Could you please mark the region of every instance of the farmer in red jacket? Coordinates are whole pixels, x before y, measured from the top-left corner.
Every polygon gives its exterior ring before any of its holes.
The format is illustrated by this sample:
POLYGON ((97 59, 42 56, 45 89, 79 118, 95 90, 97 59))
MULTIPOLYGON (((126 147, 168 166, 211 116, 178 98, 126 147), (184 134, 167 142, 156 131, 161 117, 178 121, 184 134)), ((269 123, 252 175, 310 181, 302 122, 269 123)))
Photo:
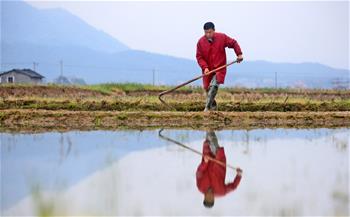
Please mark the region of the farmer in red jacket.
MULTIPOLYGON (((239 45, 235 39, 231 38, 225 34, 217 32, 215 32, 215 27, 212 22, 208 22, 204 24, 204 29, 205 35, 200 38, 197 44, 196 58, 198 63, 202 70, 202 73, 207 73, 212 70, 226 64, 226 56, 225 47, 233 48, 237 56, 237 62, 240 63, 243 59, 242 52, 239 45)), ((203 84, 205 91, 206 89, 207 97, 205 108, 204 111, 215 110, 217 109, 215 98, 218 90, 219 84, 224 84, 225 77, 226 73, 226 68, 224 68, 214 74, 209 75, 203 77, 203 84)))
POLYGON ((214 162, 209 160, 207 156, 209 156, 226 164, 226 160, 224 148, 219 146, 215 132, 209 131, 203 144, 203 157, 201 162, 197 169, 196 176, 197 186, 200 192, 204 193, 204 199, 203 203, 205 207, 209 208, 213 207, 214 203, 215 197, 219 196, 223 196, 232 191, 236 189, 240 182, 242 170, 239 168, 236 169, 237 174, 233 182, 226 184, 225 185, 226 167, 214 162))

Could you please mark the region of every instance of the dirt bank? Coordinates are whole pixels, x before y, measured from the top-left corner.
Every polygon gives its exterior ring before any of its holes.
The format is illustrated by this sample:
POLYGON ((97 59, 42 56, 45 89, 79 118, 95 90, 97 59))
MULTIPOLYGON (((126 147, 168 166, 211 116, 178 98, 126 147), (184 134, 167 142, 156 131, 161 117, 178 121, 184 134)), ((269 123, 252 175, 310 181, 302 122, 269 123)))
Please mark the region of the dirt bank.
POLYGON ((56 97, 65 98, 63 97, 72 98, 98 97, 100 97, 108 95, 102 92, 94 90, 86 89, 79 87, 69 86, 47 85, 0 85, 0 97, 3 98, 14 97, 18 98, 25 97, 33 97, 54 98, 58 98, 56 97))
POLYGON ((142 129, 166 127, 167 128, 212 128, 216 129, 225 128, 246 128, 269 127, 292 127, 296 128, 335 127, 350 127, 350 112, 213 112, 209 113, 199 112, 140 112, 96 111, 74 111, 58 110, 54 111, 26 109, 10 109, 0 111, 0 130, 8 132, 13 131, 32 132, 57 130, 61 131, 72 130, 113 129, 142 129))

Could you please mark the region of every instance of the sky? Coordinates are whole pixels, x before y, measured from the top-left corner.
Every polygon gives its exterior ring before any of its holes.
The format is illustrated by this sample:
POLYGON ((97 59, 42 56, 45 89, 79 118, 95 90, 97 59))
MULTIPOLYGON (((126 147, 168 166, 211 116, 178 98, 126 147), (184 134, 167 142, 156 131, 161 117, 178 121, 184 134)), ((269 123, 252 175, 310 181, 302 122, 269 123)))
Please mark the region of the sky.
MULTIPOLYGON (((67 10, 96 28, 113 36, 131 48, 180 57, 195 59, 195 50, 197 41, 203 34, 203 24, 208 21, 214 22, 218 32, 223 32, 237 40, 241 46, 245 60, 264 60, 276 62, 290 62, 294 63, 309 62, 317 62, 337 68, 344 68, 349 69, 349 15, 350 5, 349 1, 212 1, 195 1, 191 2, 177 1, 155 1, 151 2, 143 1, 53 1, 49 0, 43 1, 25 1, 38 8, 54 8, 59 7, 67 10)), ((229 59, 236 58, 232 50, 228 55, 229 59)))

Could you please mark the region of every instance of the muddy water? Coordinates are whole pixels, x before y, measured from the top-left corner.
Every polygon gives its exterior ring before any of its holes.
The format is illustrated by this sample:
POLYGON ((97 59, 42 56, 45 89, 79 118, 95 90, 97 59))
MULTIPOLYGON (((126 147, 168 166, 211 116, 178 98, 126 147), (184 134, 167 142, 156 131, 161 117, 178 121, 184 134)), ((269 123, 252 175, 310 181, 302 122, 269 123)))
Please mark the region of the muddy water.
MULTIPOLYGON (((201 156, 186 148, 160 138, 157 130, 147 131, 93 131, 83 132, 75 131, 64 133, 52 132, 36 134, 17 134, 1 133, 1 215, 45 215, 49 216, 66 215, 349 215, 349 141, 350 127, 336 129, 277 129, 231 130, 215 131, 218 143, 217 149, 230 165, 242 168, 243 172, 240 182, 233 190, 232 183, 236 176, 236 170, 213 167, 205 174, 209 177, 226 172, 225 182, 215 183, 210 177, 205 185, 198 176, 197 169, 201 162, 201 156), (207 208, 203 206, 204 196, 200 190, 209 186, 213 189, 221 189, 220 196, 215 196, 213 208, 207 208)), ((162 134, 193 149, 202 152, 207 133, 203 131, 189 130, 164 130, 162 134)))

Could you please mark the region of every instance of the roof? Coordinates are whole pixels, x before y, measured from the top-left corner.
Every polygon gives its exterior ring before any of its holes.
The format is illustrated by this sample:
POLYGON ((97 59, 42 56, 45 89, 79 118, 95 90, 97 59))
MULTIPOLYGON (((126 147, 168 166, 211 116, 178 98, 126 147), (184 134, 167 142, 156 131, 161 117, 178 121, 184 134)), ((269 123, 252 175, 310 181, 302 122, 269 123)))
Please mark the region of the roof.
POLYGON ((13 72, 20 73, 28 76, 32 78, 43 78, 45 77, 40 74, 30 69, 12 69, 12 70, 1 73, 0 72, 0 76, 8 73, 13 72))

